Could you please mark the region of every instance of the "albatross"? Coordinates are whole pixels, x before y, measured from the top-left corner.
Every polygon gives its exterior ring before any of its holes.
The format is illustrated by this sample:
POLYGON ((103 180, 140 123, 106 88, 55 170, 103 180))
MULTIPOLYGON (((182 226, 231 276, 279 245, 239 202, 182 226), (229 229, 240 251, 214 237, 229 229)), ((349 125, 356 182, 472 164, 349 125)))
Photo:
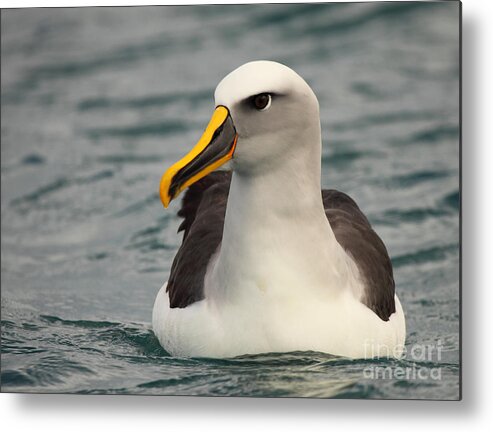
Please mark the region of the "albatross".
POLYGON ((154 304, 152 322, 154 332, 163 348, 172 355, 188 357, 224 357, 271 352, 316 351, 350 358, 401 357, 405 340, 405 321, 403 309, 396 294, 391 262, 385 246, 353 199, 344 193, 334 190, 321 190, 321 130, 318 100, 310 87, 296 72, 284 65, 269 61, 255 61, 243 65, 226 76, 215 89, 215 110, 207 127, 194 148, 165 172, 160 182, 159 191, 164 208, 186 188, 179 214, 183 219, 178 231, 183 231, 183 241, 174 259, 168 280, 160 290, 154 304), (229 160, 230 171, 216 170, 229 160))

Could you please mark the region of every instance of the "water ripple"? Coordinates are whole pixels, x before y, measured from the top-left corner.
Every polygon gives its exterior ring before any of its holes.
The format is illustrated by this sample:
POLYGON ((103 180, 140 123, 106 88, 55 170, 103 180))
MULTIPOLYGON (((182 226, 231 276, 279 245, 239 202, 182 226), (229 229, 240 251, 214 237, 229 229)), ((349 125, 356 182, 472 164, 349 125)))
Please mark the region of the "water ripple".
POLYGON ((121 109, 126 109, 130 108, 135 109, 158 107, 166 106, 182 102, 186 102, 196 104, 199 102, 210 101, 213 93, 213 88, 200 91, 187 93, 180 92, 160 95, 152 95, 144 97, 129 99, 94 98, 84 100, 78 103, 77 107, 79 111, 107 110, 111 111, 121 109))
POLYGON ((173 135, 178 133, 187 131, 189 129, 190 125, 178 120, 162 120, 155 123, 139 124, 122 127, 113 127, 89 129, 85 130, 85 134, 91 139, 96 140, 107 137, 120 138, 132 138, 144 136, 164 136, 173 135))

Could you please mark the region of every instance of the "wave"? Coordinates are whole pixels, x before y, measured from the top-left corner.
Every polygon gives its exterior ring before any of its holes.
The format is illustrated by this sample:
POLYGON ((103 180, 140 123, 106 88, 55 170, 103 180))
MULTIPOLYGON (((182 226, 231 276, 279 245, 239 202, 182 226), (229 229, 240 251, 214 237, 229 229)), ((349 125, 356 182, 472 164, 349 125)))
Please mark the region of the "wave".
POLYGON ((132 138, 146 136, 167 136, 176 134, 181 132, 185 132, 189 130, 190 124, 182 121, 174 120, 163 120, 155 123, 150 123, 130 125, 122 127, 112 127, 87 129, 83 132, 91 139, 96 140, 107 137, 116 138, 132 138))
POLYGON ((87 111, 97 110, 134 109, 139 109, 157 107, 163 107, 177 103, 184 102, 196 104, 202 102, 211 100, 214 89, 207 89, 194 92, 182 92, 168 93, 160 95, 152 95, 129 99, 103 98, 93 98, 80 101, 77 105, 77 109, 82 112, 87 111))
POLYGON ((423 207, 425 208, 414 208, 406 210, 394 209, 390 209, 376 216, 370 218, 372 222, 376 224, 393 225, 397 226, 403 223, 419 223, 428 219, 439 218, 449 215, 450 213, 449 209, 429 208, 423 207))
POLYGON ((420 184, 432 181, 439 180, 452 176, 454 172, 450 170, 424 170, 420 171, 416 171, 408 174, 393 176, 384 181, 391 186, 405 188, 413 187, 420 184))
POLYGON ((408 138, 396 141, 395 144, 432 144, 450 140, 456 140, 458 146, 459 140, 459 125, 438 125, 415 133, 408 138))
POLYGON ((414 252, 403 254, 392 258, 392 263, 394 268, 397 268, 413 264, 425 264, 425 263, 441 261, 447 259, 451 256, 458 256, 459 252, 459 245, 455 243, 440 246, 436 246, 414 252))
POLYGON ((71 179, 67 177, 61 177, 39 188, 32 192, 15 199, 11 201, 11 204, 15 206, 24 203, 36 202, 45 197, 72 186, 90 184, 113 177, 113 171, 109 170, 100 170, 95 173, 84 176, 79 176, 71 179))

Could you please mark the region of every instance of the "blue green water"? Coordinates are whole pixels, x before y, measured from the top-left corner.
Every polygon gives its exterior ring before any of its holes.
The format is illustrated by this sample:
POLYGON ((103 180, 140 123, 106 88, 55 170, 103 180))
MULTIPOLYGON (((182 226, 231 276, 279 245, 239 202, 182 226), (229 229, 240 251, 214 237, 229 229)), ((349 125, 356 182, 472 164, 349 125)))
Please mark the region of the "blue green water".
POLYGON ((459 7, 456 2, 359 4, 2 10, 1 43, 1 215, 2 391, 208 395, 458 399, 459 392, 459 7), (340 189, 354 197, 386 244, 393 260, 397 290, 407 316, 407 346, 441 346, 441 356, 428 359, 408 353, 405 359, 355 361, 309 352, 258 355, 225 360, 172 358, 160 347, 149 326, 153 301, 167 275, 179 242, 176 202, 165 212, 156 193, 161 173, 195 143, 213 111, 213 90, 221 78, 236 67, 255 58, 281 61, 299 72, 312 86, 320 101, 324 144, 322 186, 340 189), (423 372, 422 376, 368 376, 379 367, 423 372), (428 374, 431 369, 441 373, 438 380, 428 374))

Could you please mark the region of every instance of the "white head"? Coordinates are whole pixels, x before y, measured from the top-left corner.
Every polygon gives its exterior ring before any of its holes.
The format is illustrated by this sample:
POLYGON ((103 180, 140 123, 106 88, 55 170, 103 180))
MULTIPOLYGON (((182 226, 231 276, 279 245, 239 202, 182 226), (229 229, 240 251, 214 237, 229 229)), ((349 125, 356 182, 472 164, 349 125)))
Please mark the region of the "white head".
POLYGON ((226 76, 218 85, 215 92, 215 100, 216 110, 202 137, 192 151, 169 169, 163 176, 160 187, 161 198, 165 206, 184 189, 227 161, 233 159, 233 170, 243 175, 253 175, 283 167, 299 172, 319 171, 321 148, 319 106, 316 96, 306 82, 296 73, 285 65, 269 61, 255 61, 243 65, 226 76))
POLYGON ((229 111, 238 134, 238 141, 233 158, 233 169, 246 173, 253 173, 267 169, 272 169, 273 165, 283 162, 284 156, 289 156, 293 152, 299 152, 313 140, 307 140, 307 133, 319 133, 320 123, 318 100, 310 87, 296 72, 284 65, 270 61, 255 61, 244 64, 226 76, 218 85, 215 92, 215 104, 225 106, 229 111))

